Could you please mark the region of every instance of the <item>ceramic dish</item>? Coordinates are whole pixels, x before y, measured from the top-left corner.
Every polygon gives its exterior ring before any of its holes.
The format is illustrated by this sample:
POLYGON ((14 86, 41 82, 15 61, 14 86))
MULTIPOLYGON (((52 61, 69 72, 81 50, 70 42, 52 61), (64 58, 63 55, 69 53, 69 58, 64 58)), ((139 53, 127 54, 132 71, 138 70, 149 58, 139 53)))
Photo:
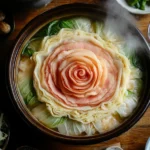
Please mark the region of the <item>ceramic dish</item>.
POLYGON ((130 12, 134 14, 139 14, 143 15, 146 14, 150 14, 150 6, 147 6, 147 4, 145 10, 141 10, 130 6, 127 4, 126 0, 116 0, 121 6, 130 12))
POLYGON ((0 8, 0 12, 1 10, 5 15, 5 19, 3 21, 10 25, 10 32, 6 34, 2 35, 0 35, 0 40, 4 40, 14 31, 15 27, 15 23, 14 18, 12 14, 12 12, 10 12, 10 11, 3 8, 0 8))
POLYGON ((10 135, 10 126, 6 116, 1 110, 0 112, 0 130, 1 134, 0 132, 1 136, 0 134, 1 138, 0 145, 0 149, 5 150, 7 147, 9 141, 10 135))
MULTIPOLYGON (((150 73, 149 67, 150 61, 149 54, 150 54, 148 45, 146 41, 142 35, 136 27, 131 24, 124 18, 117 16, 120 22, 125 21, 124 24, 127 24, 128 28, 133 36, 134 34, 134 38, 140 40, 139 52, 143 70, 144 70, 144 80, 143 78, 144 85, 137 107, 131 115, 126 119, 124 121, 120 126, 106 133, 93 135, 94 136, 68 136, 47 128, 36 120, 35 120, 23 102, 18 90, 17 85, 17 69, 20 59, 22 49, 33 35, 43 27, 50 22, 55 20, 70 17, 81 16, 88 17, 95 20, 103 20, 103 21, 107 20, 107 17, 112 19, 117 18, 98 6, 89 4, 70 4, 68 5, 63 5, 48 11, 38 16, 29 23, 22 31, 18 37, 12 52, 9 60, 9 64, 7 70, 8 80, 7 84, 9 92, 11 96, 12 101, 15 107, 23 119, 29 124, 36 130, 46 134, 55 139, 61 141, 72 144, 91 144, 105 141, 118 136, 128 130, 142 117, 144 113, 147 109, 149 105, 150 87, 149 83, 150 77, 149 79, 150 73), (78 7, 78 12, 77 10, 78 7)), ((129 34, 124 30, 122 34, 125 38, 129 34)))
POLYGON ((146 143, 145 150, 149 150, 150 148, 150 139, 149 137, 146 143))

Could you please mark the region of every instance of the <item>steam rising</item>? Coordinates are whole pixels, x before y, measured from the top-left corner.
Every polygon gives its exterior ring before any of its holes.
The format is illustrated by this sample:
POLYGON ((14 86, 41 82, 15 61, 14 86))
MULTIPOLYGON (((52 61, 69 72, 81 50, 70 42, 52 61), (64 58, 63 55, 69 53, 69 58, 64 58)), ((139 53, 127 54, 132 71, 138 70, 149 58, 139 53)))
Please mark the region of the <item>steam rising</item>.
POLYGON ((136 30, 132 27, 131 27, 132 25, 136 26, 136 21, 133 15, 132 15, 118 4, 116 1, 111 2, 111 3, 108 1, 105 6, 108 13, 108 15, 105 21, 105 29, 111 29, 113 33, 117 33, 115 34, 122 36, 120 37, 125 37, 125 40, 129 48, 132 49, 136 50, 141 49, 142 45, 143 45, 142 42, 138 36, 136 30), (112 15, 114 16, 112 19, 112 15))

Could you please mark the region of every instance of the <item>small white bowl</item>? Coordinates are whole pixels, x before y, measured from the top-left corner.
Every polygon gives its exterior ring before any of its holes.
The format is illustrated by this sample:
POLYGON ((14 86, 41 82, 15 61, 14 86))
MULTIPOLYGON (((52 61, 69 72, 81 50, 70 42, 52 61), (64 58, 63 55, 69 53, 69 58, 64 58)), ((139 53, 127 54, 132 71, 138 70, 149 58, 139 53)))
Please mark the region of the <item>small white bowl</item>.
POLYGON ((143 15, 146 14, 150 14, 150 6, 147 6, 146 4, 145 10, 141 10, 130 6, 127 4, 126 0, 116 0, 121 6, 130 12, 134 14, 139 14, 143 15))
POLYGON ((150 150, 150 137, 149 137, 146 144, 145 149, 146 150, 150 150))
POLYGON ((117 146, 113 146, 106 148, 106 150, 123 150, 121 147, 117 146))

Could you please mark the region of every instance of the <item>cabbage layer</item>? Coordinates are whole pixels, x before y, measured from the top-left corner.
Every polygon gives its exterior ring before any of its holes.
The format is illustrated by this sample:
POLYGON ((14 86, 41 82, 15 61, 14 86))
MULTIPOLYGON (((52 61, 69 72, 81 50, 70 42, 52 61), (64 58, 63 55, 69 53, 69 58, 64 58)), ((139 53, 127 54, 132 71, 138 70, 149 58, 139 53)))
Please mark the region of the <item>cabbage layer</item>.
POLYGON ((107 116, 111 116, 111 114, 115 113, 118 108, 124 101, 124 96, 128 85, 130 80, 130 76, 131 72, 129 60, 122 54, 121 54, 117 48, 112 48, 103 40, 97 35, 93 33, 88 33, 80 30, 62 29, 57 35, 50 37, 45 37, 42 43, 41 50, 33 54, 33 59, 35 63, 34 76, 34 87, 38 96, 39 101, 46 103, 46 105, 51 114, 56 117, 60 117, 65 116, 69 118, 86 124, 91 122, 95 122, 101 118, 107 116))
POLYGON ((63 134, 76 136, 77 135, 85 134, 89 136, 98 132, 101 134, 109 131, 115 128, 121 124, 123 119, 129 116, 133 111, 137 105, 140 91, 139 89, 140 85, 139 85, 141 78, 141 71, 137 68, 133 66, 129 58, 124 54, 121 46, 112 41, 106 40, 96 33, 91 33, 78 29, 74 29, 62 28, 57 35, 49 36, 45 36, 42 41, 40 47, 38 47, 38 51, 34 52, 31 58, 22 58, 19 65, 18 82, 21 93, 26 100, 31 109, 32 114, 43 124, 50 128, 57 128, 58 131, 63 134), (28 77, 25 83, 26 88, 31 88, 27 95, 25 90, 22 88, 24 76, 28 77), (33 80, 33 84, 36 96, 31 92, 32 88, 30 85, 29 80, 33 80), (31 100, 31 104, 27 101, 31 100), (29 64, 31 64, 29 68, 29 64))

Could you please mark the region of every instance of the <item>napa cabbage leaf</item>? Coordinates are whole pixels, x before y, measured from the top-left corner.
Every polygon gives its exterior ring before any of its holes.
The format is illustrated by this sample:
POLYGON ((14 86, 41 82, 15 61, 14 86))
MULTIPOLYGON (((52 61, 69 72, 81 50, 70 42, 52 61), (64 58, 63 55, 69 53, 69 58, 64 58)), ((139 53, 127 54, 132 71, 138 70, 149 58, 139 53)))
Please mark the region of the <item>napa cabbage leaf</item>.
POLYGON ((66 118, 64 117, 53 117, 47 109, 46 105, 45 104, 41 104, 32 109, 32 113, 35 118, 36 118, 42 123, 46 126, 50 128, 56 128, 58 125, 63 124, 66 118))

